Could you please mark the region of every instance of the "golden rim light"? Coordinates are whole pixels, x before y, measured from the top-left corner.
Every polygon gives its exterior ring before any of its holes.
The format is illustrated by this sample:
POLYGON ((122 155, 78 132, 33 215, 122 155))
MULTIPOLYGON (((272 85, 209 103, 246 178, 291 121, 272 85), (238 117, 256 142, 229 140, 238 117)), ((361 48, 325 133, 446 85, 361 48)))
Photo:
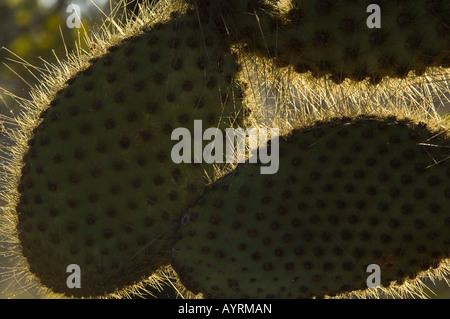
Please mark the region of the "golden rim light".
MULTIPOLYGON (((237 45, 233 48, 239 56, 242 67, 240 80, 249 84, 246 88, 244 98, 246 105, 252 110, 247 123, 252 127, 278 127, 282 135, 293 129, 308 125, 317 120, 324 120, 338 116, 353 116, 358 114, 406 117, 418 122, 425 122, 432 128, 441 128, 450 129, 450 121, 444 119, 440 113, 443 108, 450 105, 450 69, 440 68, 431 68, 421 77, 412 75, 403 79, 384 79, 380 84, 372 85, 365 81, 357 83, 346 80, 340 85, 326 79, 315 79, 309 74, 296 74, 291 67, 276 68, 271 61, 251 56, 237 45)), ((0 194, 0 199, 6 203, 0 216, 0 252, 13 262, 13 267, 0 270, 2 277, 12 282, 6 290, 29 291, 33 296, 47 298, 61 298, 65 296, 52 293, 49 289, 41 286, 38 279, 28 271, 27 261, 21 254, 20 244, 15 228, 17 221, 15 210, 19 196, 16 186, 20 178, 23 153, 27 150, 27 142, 32 135, 32 130, 39 121, 39 115, 49 104, 56 92, 64 87, 64 83, 78 72, 86 68, 90 59, 101 56, 106 53, 108 47, 118 43, 125 38, 138 34, 144 26, 150 26, 170 18, 170 12, 175 10, 182 11, 187 7, 181 0, 161 0, 156 4, 149 4, 153 1, 146 0, 137 17, 128 17, 125 21, 114 18, 120 10, 115 10, 113 16, 104 18, 101 32, 93 34, 84 33, 84 41, 91 50, 84 50, 79 45, 75 51, 58 60, 58 64, 44 63, 44 69, 39 69, 39 84, 30 91, 31 100, 23 100, 6 91, 3 94, 12 96, 22 110, 17 116, 2 116, 1 121, 8 124, 5 133, 12 142, 12 146, 6 152, 12 156, 2 160, 5 172, 0 178, 4 190, 0 194)), ((385 294, 394 298, 417 297, 430 297, 422 280, 410 280, 399 286, 384 288, 375 288, 344 294, 338 297, 345 298, 366 298, 379 297, 385 294)), ((145 291, 144 284, 159 288, 165 282, 171 282, 182 298, 200 298, 186 291, 178 281, 172 268, 167 266, 141 284, 110 295, 105 298, 126 298, 133 294, 145 291)), ((425 272, 420 277, 434 281, 445 280, 450 287, 450 258, 446 258, 438 269, 425 272)), ((212 177, 211 182, 224 173, 217 170, 217 176, 212 177)), ((123 6, 127 0, 121 0, 118 8, 123 6)))

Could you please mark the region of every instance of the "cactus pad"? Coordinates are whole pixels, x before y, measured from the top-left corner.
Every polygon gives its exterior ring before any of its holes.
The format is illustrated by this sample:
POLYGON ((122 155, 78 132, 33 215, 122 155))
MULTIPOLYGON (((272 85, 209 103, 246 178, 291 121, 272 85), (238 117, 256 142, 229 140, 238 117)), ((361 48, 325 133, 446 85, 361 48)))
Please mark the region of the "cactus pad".
POLYGON ((158 268, 169 263, 169 242, 176 221, 186 205, 199 195, 206 182, 205 172, 211 175, 213 168, 200 165, 176 164, 171 160, 171 149, 177 141, 171 141, 171 132, 179 126, 192 130, 194 119, 202 120, 205 126, 229 127, 239 110, 238 87, 234 78, 237 69, 234 56, 227 45, 216 35, 214 27, 205 22, 200 25, 196 15, 187 13, 182 15, 173 14, 169 21, 144 28, 137 34, 109 47, 106 53, 90 61, 88 67, 76 73, 52 99, 47 108, 42 112, 28 141, 28 149, 23 158, 23 166, 18 191, 20 196, 17 206, 18 221, 17 229, 23 254, 28 261, 30 270, 44 286, 57 293, 78 297, 102 296, 133 284, 149 276, 158 268), (69 289, 65 282, 70 274, 65 271, 69 264, 79 264, 81 272, 81 289, 69 289))
POLYGON ((367 289, 368 266, 374 264, 381 268, 381 286, 400 285, 426 271, 438 267, 446 257, 450 246, 449 227, 450 182, 449 139, 448 132, 431 130, 427 125, 410 120, 391 117, 362 116, 357 118, 341 118, 324 121, 295 131, 280 140, 279 172, 273 175, 261 175, 257 164, 242 164, 233 172, 211 185, 181 220, 177 240, 173 249, 172 264, 187 288, 211 298, 304 298, 332 296, 367 289))

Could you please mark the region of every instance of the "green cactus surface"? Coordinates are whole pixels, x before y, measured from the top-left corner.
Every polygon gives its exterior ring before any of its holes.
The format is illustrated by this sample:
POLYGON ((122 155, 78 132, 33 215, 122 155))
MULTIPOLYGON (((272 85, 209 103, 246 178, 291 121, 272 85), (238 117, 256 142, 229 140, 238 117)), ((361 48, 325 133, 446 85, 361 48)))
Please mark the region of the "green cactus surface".
POLYGON ((141 297, 169 284, 184 298, 315 298, 369 296, 376 291, 421 293, 424 275, 432 279, 448 277, 450 238, 450 141, 449 122, 440 117, 440 108, 448 101, 450 66, 450 0, 377 1, 361 0, 195 0, 139 1, 139 14, 118 18, 121 9, 133 4, 131 0, 120 0, 97 32, 85 35, 89 49, 80 48, 53 64, 46 61, 43 68, 14 59, 39 80, 29 93, 29 100, 10 94, 23 110, 9 109, 11 115, 1 115, 1 132, 11 141, 9 150, 1 150, 4 167, 0 199, 6 203, 0 218, 0 246, 13 265, 1 274, 10 277, 25 291, 35 289, 44 297, 92 298, 141 297), (250 154, 245 163, 228 163, 242 152, 229 153, 227 129, 240 128, 236 138, 251 131, 270 129, 272 139, 266 144, 252 136, 242 144, 250 154), (251 155, 269 153, 278 171, 265 174, 264 157, 255 163, 251 155), (379 287, 371 287, 374 265, 379 271, 379 287), (219 145, 227 150, 220 161, 219 145), (79 286, 70 286, 73 273, 79 286))
POLYGON ((402 284, 416 278, 421 272, 437 268, 448 255, 450 218, 448 208, 450 200, 449 132, 432 129, 423 123, 394 117, 359 116, 330 119, 299 129, 280 139, 279 148, 280 159, 278 173, 273 175, 260 175, 258 164, 240 164, 236 170, 212 184, 182 218, 173 252, 172 263, 185 287, 210 298, 319 298, 368 289, 367 279, 372 274, 366 270, 369 265, 378 265, 381 270, 381 285, 385 287, 402 284))
POLYGON ((19 197, 17 208, 18 219, 17 230, 21 248, 31 271, 43 285, 54 292, 76 297, 89 297, 104 296, 138 282, 169 262, 170 250, 168 243, 172 237, 175 223, 188 203, 200 195, 208 176, 214 173, 212 165, 182 163, 176 165, 171 158, 171 151, 176 141, 171 141, 171 132, 178 127, 184 127, 192 132, 194 120, 202 120, 204 125, 222 128, 232 126, 240 109, 239 90, 235 77, 237 67, 234 55, 208 22, 200 22, 192 11, 185 14, 174 13, 169 21, 144 28, 135 35, 109 47, 106 53, 90 61, 88 66, 74 75, 52 99, 46 109, 42 111, 30 136, 17 189, 19 197), (71 289, 66 285, 67 267, 71 264, 78 264, 81 270, 81 289, 71 289))
POLYGON ((348 78, 354 81, 360 81, 369 78, 372 83, 378 83, 385 77, 404 78, 412 71, 421 76, 429 67, 450 67, 450 26, 450 2, 442 0, 380 1, 375 3, 369 0, 347 1, 316 0, 312 1, 264 1, 260 0, 248 1, 196 0, 218 16, 217 23, 223 25, 227 35, 234 41, 241 42, 250 53, 274 59, 278 66, 292 66, 299 73, 311 72, 315 77, 330 77, 333 81, 340 83, 348 78), (377 10, 370 6, 377 5, 377 10))

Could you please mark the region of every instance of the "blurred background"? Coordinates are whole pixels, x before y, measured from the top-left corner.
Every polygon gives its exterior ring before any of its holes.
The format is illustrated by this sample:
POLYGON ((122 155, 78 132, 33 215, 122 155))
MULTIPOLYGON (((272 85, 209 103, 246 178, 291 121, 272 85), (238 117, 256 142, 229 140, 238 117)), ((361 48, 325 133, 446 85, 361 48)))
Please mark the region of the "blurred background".
MULTIPOLYGON (((87 49, 86 44, 83 40, 83 35, 85 31, 89 32, 98 30, 104 15, 119 11, 117 8, 125 7, 124 0, 0 0, 0 60, 2 64, 0 71, 0 86, 11 91, 21 97, 27 97, 28 86, 24 81, 32 85, 36 82, 26 69, 8 59, 25 61, 30 65, 38 67, 43 65, 43 59, 52 63, 57 61, 55 56, 64 57, 67 48, 69 52, 75 49, 75 42, 83 49, 87 49), (73 12, 73 8, 67 12, 70 5, 77 5, 81 10, 80 14, 83 28, 68 28, 66 22, 73 12), (14 72, 9 69, 14 67, 14 72), (4 66, 6 62, 9 67, 4 66)), ((137 11, 137 4, 143 0, 128 0, 127 11, 137 11)))
MULTIPOLYGON (((29 87, 37 84, 37 68, 45 68, 44 60, 53 63, 57 63, 57 58, 64 58, 66 51, 70 52, 76 48, 75 43, 82 49, 88 49, 83 37, 84 32, 98 31, 102 18, 119 8, 131 12, 137 13, 139 0, 128 0, 128 5, 124 4, 124 0, 0 0, 0 114, 11 116, 20 110, 16 99, 29 99, 29 87), (68 18, 73 11, 67 12, 68 6, 72 4, 78 5, 81 10, 82 28, 68 28, 66 23, 68 18)), ((3 273, 9 266, 7 261, 2 257, 0 251, 0 299, 9 298, 38 298, 33 292, 22 289, 11 289, 10 276, 3 273)), ((450 289, 447 284, 441 281, 430 286, 436 295, 430 294, 430 298, 450 299, 450 289)), ((175 296, 174 291, 168 287, 157 296, 163 298, 170 298, 175 296)), ((0 133, 0 145, 3 155, 9 144, 4 134, 0 133)), ((119 19, 125 17, 120 13, 116 15, 119 19)))

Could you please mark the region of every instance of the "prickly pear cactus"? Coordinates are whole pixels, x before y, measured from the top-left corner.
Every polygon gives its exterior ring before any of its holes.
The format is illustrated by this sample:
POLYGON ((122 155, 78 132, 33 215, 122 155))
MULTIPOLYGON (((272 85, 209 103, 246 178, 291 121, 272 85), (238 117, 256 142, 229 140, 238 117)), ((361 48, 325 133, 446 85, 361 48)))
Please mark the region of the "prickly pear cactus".
POLYGON ((220 128, 232 126, 240 109, 235 73, 237 69, 234 56, 208 22, 200 22, 192 11, 185 13, 173 13, 168 21, 148 27, 108 48, 106 53, 90 61, 87 67, 78 72, 51 98, 47 107, 41 113, 29 135, 17 190, 17 229, 22 251, 29 265, 29 270, 40 280, 41 284, 54 292, 79 297, 103 296, 138 282, 169 262, 170 243, 174 224, 185 207, 198 196, 207 181, 205 176, 213 174, 213 167, 181 163, 176 165, 171 158, 171 150, 176 142, 171 140, 172 131, 178 127, 184 127, 193 132, 194 120, 202 120, 204 124, 220 128), (67 266, 77 264, 81 270, 81 289, 69 289, 66 282, 68 276, 67 266))
POLYGON ((295 66, 296 70, 300 72, 308 70, 317 75, 330 74, 335 81, 340 82, 347 78, 358 81, 370 77, 372 82, 378 82, 385 77, 406 77, 411 70, 419 74, 424 73, 428 67, 450 66, 449 45, 450 29, 447 21, 450 19, 450 5, 447 1, 423 0, 405 2, 401 1, 382 1, 376 9, 371 7, 372 1, 340 1, 318 0, 316 1, 293 1, 293 7, 288 13, 290 20, 287 24, 290 31, 282 32, 285 36, 280 42, 279 56, 287 57, 286 62, 295 66), (371 24, 378 21, 379 25, 374 28, 371 24), (371 19, 370 14, 376 14, 371 19))
POLYGON ((437 132, 420 123, 406 119, 361 116, 356 118, 339 118, 325 121, 294 131, 280 141, 279 151, 280 157, 278 174, 261 176, 258 164, 242 164, 233 172, 209 186, 204 194, 184 215, 173 251, 173 265, 185 285, 192 290, 213 298, 304 298, 333 296, 367 288, 367 267, 373 264, 381 266, 381 284, 388 287, 391 283, 400 284, 416 277, 423 271, 438 267, 448 254, 450 215, 447 209, 450 201, 448 147, 450 141, 448 131, 437 132))
POLYGON ((216 19, 233 41, 243 43, 246 49, 253 54, 274 59, 279 66, 293 66, 298 73, 310 72, 316 77, 329 77, 339 84, 347 78, 359 82, 369 77, 372 83, 378 83, 385 77, 404 78, 412 71, 419 75, 424 73, 430 67, 450 67, 449 47, 450 29, 448 23, 450 19, 450 2, 442 0, 386 1, 374 5, 373 1, 364 0, 356 1, 337 1, 325 0, 303 1, 299 0, 281 1, 265 1, 261 0, 249 1, 195 0, 201 5, 206 6, 222 19, 216 19))
MULTIPOLYGON (((43 289, 67 297, 107 297, 125 295, 144 282, 152 284, 161 268, 175 278, 179 276, 186 289, 210 298, 304 298, 334 296, 367 289, 367 265, 380 265, 382 286, 414 282, 424 272, 438 274, 448 254, 450 217, 447 208, 450 200, 449 133, 418 121, 435 112, 418 88, 394 81, 378 92, 378 85, 368 94, 359 84, 368 77, 372 84, 386 78, 404 78, 411 70, 419 75, 431 68, 449 67, 449 35, 450 5, 445 0, 381 1, 381 28, 370 29, 367 24, 369 1, 171 0, 147 9, 116 35, 99 42, 96 54, 69 56, 68 61, 44 79, 50 81, 32 92, 33 100, 25 104, 27 112, 11 120, 18 128, 9 134, 15 144, 5 177, 1 178, 8 190, 0 192, 0 197, 8 202, 0 231, 1 241, 18 245, 13 254, 19 274, 31 277, 43 289), (299 87, 309 111, 295 115, 309 123, 281 137, 278 173, 262 176, 260 164, 241 164, 231 173, 216 165, 175 162, 171 156, 176 142, 172 134, 177 127, 195 133, 195 120, 219 130, 242 125, 243 103, 256 100, 270 89, 293 96, 299 87), (290 75, 278 82, 289 65, 299 73, 311 72, 314 80, 298 87, 282 84, 299 77, 290 75), (81 287, 73 289, 67 281, 71 264, 81 267, 81 287), (243 96, 241 79, 254 80, 244 92, 255 97, 243 96), (329 78, 341 85, 322 85, 317 78, 329 78), (373 116, 359 116, 365 108, 373 116), (225 174, 210 186, 206 184, 225 174)), ((441 95, 448 93, 449 74, 445 68, 440 77, 422 83, 425 91, 441 95)), ((283 133, 296 126, 286 113, 272 112, 272 123, 281 123, 283 133)), ((251 106, 258 113, 272 102, 267 98, 251 106)), ((253 115, 244 120, 266 127, 267 123, 253 115)))

